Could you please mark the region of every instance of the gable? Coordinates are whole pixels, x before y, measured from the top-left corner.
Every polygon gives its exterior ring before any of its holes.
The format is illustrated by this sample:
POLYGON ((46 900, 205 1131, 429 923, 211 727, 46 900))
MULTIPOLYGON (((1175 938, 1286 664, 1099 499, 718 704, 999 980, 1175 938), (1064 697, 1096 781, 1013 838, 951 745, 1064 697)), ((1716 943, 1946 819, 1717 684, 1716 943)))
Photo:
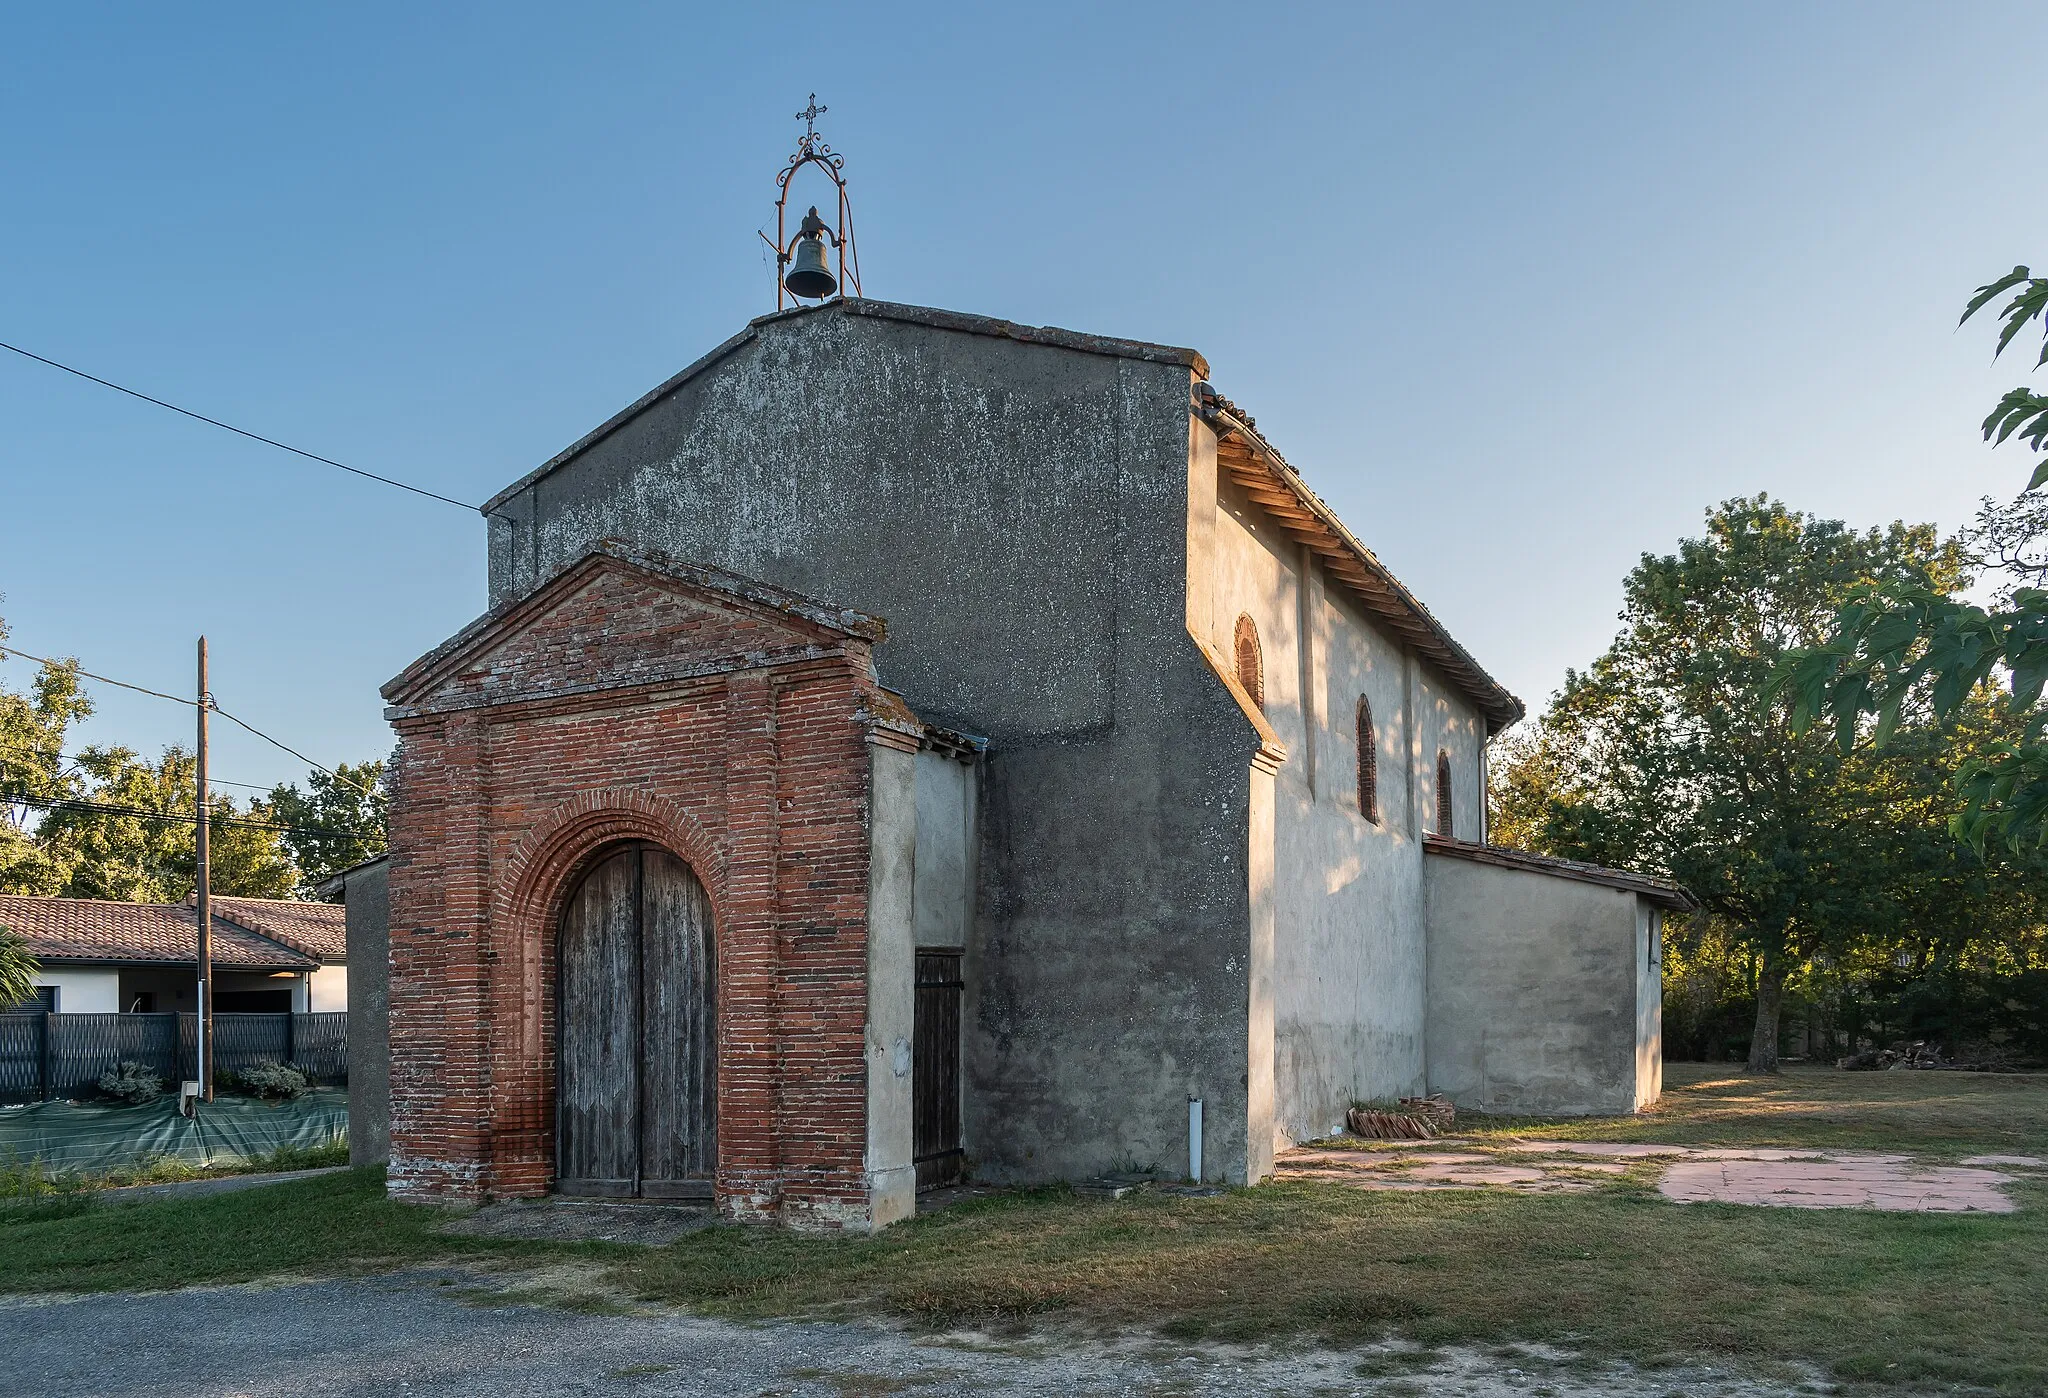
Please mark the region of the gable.
POLYGON ((676 681, 746 667, 844 653, 850 643, 861 648, 885 634, 879 620, 727 574, 644 553, 609 539, 523 600, 495 610, 411 666, 382 689, 397 718, 406 713, 546 698, 596 690, 676 681))

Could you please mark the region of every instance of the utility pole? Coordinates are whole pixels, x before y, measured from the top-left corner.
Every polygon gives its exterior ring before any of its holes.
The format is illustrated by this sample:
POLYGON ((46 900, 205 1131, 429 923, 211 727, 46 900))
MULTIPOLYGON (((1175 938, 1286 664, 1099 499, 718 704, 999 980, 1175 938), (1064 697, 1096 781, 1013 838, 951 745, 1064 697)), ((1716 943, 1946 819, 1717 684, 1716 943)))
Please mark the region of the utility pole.
POLYGON ((209 711, 212 703, 209 689, 207 640, 200 636, 197 651, 196 836, 197 989, 197 1063, 200 1101, 213 1101, 212 1044, 213 999, 211 981, 210 863, 209 846, 210 825, 208 765, 209 711))

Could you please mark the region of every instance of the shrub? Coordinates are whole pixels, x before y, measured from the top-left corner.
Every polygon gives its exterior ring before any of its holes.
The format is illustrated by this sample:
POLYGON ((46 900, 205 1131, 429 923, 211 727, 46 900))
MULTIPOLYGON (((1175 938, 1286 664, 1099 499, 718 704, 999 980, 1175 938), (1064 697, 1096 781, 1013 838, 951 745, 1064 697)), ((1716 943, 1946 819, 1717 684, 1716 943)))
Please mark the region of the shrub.
POLYGON ((312 1085, 309 1075, 292 1065, 280 1063, 258 1063, 235 1074, 234 1086, 249 1095, 266 1100, 287 1100, 299 1098, 307 1093, 312 1085))
POLYGON ((102 1075, 98 1081, 99 1090, 109 1097, 132 1104, 141 1104, 153 1101, 163 1094, 163 1081, 157 1073, 146 1065, 132 1061, 121 1061, 112 1069, 102 1075))

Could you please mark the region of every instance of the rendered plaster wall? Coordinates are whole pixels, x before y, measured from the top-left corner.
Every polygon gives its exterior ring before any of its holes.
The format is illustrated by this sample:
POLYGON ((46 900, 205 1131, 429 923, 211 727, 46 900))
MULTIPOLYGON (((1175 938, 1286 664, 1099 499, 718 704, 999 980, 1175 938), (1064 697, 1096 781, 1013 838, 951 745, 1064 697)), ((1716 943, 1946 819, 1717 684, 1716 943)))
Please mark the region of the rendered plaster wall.
POLYGON ((917 948, 964 948, 968 942, 974 915, 974 876, 977 851, 976 770, 974 764, 943 752, 925 749, 915 756, 916 838, 914 876, 914 928, 917 948))
POLYGON ((837 304, 759 323, 757 335, 497 505, 491 519, 492 600, 519 596, 602 537, 615 536, 884 617, 890 635, 874 654, 880 677, 928 721, 989 738, 978 791, 977 905, 965 957, 965 1129, 979 1177, 1003 1182, 1065 1178, 1185 1160, 1188 1096, 1205 1098, 1210 1158, 1224 1178, 1244 1177, 1250 962, 1246 836, 1256 732, 1210 671, 1184 627, 1184 586, 1191 371, 1187 364, 1066 348, 857 313, 837 304))
POLYGON ((1636 1106, 1640 1108, 1656 1101, 1661 1095, 1663 1071, 1661 1032, 1662 991, 1662 910, 1642 900, 1638 900, 1637 983, 1636 1106))
POLYGON ((1641 921, 1636 894, 1590 883, 1433 853, 1424 859, 1429 937, 1428 1086, 1463 1108, 1498 1113, 1594 1114, 1631 1112, 1639 1105, 1641 921))
POLYGON ((306 1008, 312 1012, 344 1012, 348 1007, 348 967, 341 962, 322 965, 307 977, 308 1002, 306 1008))
POLYGON ((345 932, 350 965, 354 971, 348 1004, 349 1138, 350 1163, 354 1165, 382 1164, 389 1159, 390 1084, 388 863, 380 860, 348 873, 344 878, 345 932))
POLYGON ((867 1004, 864 1033, 868 1085, 866 1113, 866 1174, 870 1227, 877 1229, 914 1214, 916 1195, 913 1122, 914 930, 915 859, 919 843, 918 754, 871 743, 870 839, 867 947, 867 1004))
MULTIPOLYGON (((1190 607, 1190 621, 1222 656, 1232 657, 1237 617, 1250 615, 1261 639, 1266 717, 1289 752, 1275 779, 1273 1004, 1274 1008, 1274 1130, 1283 1141, 1335 1133, 1353 1102, 1417 1093, 1424 1082, 1427 953, 1420 822, 1434 819, 1435 752, 1444 744, 1475 773, 1482 721, 1437 674, 1365 617, 1344 592, 1235 485, 1225 479, 1209 495, 1218 502, 1211 521, 1191 523, 1208 595, 1190 607), (1376 809, 1369 820, 1359 804, 1359 700, 1369 702, 1377 757, 1376 809)), ((1456 796, 1476 803, 1476 782, 1456 796)))
POLYGON ((114 968, 101 969, 47 967, 38 970, 32 981, 38 987, 55 987, 57 991, 57 1010, 61 1013, 113 1013, 120 1010, 120 971, 114 968))

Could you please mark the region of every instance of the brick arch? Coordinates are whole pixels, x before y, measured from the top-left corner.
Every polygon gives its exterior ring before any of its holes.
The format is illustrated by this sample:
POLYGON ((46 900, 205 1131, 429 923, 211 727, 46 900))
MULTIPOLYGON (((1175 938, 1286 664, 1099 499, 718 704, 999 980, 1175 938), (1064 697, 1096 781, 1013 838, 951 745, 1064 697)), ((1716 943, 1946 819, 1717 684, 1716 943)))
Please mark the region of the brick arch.
MULTIPOLYGON (((640 840, 668 849, 692 868, 711 901, 715 935, 722 943, 729 928, 725 849, 680 804, 645 792, 608 790, 583 793, 548 810, 515 844, 505 860, 506 875, 493 898, 491 924, 501 976, 517 987, 515 994, 496 999, 491 1032, 497 1066, 490 1114, 495 1191, 510 1196, 537 1196, 551 1188, 554 1174, 554 1036, 552 1032, 556 920, 578 877, 605 848, 640 840)), ((719 985, 721 1036, 729 1022, 723 973, 719 985)), ((726 1054, 720 1049, 720 1078, 724 1077, 726 1054)))
POLYGON ((639 791, 586 792, 557 806, 517 842, 507 860, 508 876, 495 899, 493 924, 509 933, 515 945, 524 944, 532 933, 547 934, 575 875, 604 847, 640 839, 669 849, 691 867, 709 894, 716 926, 725 924, 725 851, 679 803, 639 791))

